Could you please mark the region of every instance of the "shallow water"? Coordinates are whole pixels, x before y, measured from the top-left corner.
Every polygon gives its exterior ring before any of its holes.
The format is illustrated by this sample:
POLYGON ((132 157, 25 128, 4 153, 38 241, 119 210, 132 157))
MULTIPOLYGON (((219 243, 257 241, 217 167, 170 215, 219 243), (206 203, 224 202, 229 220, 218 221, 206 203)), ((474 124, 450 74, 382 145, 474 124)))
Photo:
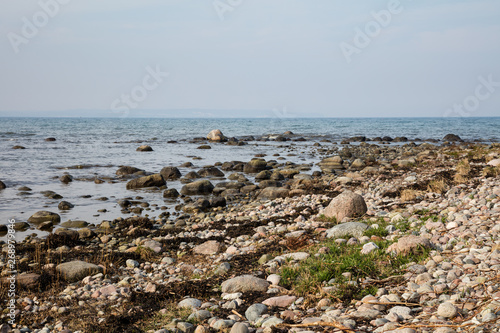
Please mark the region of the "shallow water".
MULTIPOLYGON (((0 178, 9 188, 0 191, 0 223, 7 224, 9 219, 25 221, 38 210, 47 210, 60 213, 62 221, 82 219, 90 223, 96 223, 122 216, 117 201, 123 198, 139 196, 151 204, 173 206, 180 202, 164 201, 161 192, 131 191, 125 189, 126 182, 95 184, 92 180, 96 177, 114 177, 116 169, 121 165, 130 165, 151 172, 159 172, 164 166, 178 166, 185 162, 191 161, 196 167, 180 170, 183 174, 214 163, 237 160, 248 161, 256 154, 267 154, 266 159, 277 159, 271 155, 277 153, 295 163, 317 163, 320 157, 314 156, 314 143, 326 138, 336 141, 354 136, 405 136, 411 139, 440 139, 448 133, 458 134, 465 140, 499 141, 500 118, 447 118, 307 119, 285 118, 253 119, 143 119, 121 118, 112 119, 90 118, 0 118, 0 178), (213 144, 210 150, 195 149, 202 143, 189 143, 194 137, 205 137, 209 131, 218 127, 228 137, 238 137, 250 135, 257 137, 289 131, 307 138, 308 142, 295 142, 297 156, 287 156, 291 151, 280 142, 251 142, 244 146, 232 146, 213 144), (70 173, 75 179, 82 178, 90 180, 76 180, 66 185, 57 180, 65 172, 70 173), (61 213, 56 206, 62 200, 71 202, 76 208, 61 213), (47 199, 40 192, 51 189, 64 197, 60 200, 47 199), (135 152, 141 143, 153 146, 154 152, 135 152), (32 189, 29 195, 21 195, 17 188, 26 186, 32 189), (67 169, 76 165, 89 165, 93 167, 79 169, 67 169), (48 137, 55 137, 57 141, 51 142, 44 141, 48 137), (10 149, 16 145, 21 145, 27 149, 10 149), (102 197, 108 197, 108 201, 98 201, 102 197), (97 213, 101 209, 107 209, 104 213, 97 213), (167 143, 173 139, 178 143, 167 143), (193 155, 202 159, 193 159, 193 155), (90 198, 81 198, 87 194, 90 198)), ((168 182, 167 187, 179 189, 183 185, 178 182, 168 182)), ((149 212, 150 216, 157 216, 161 210, 149 212)), ((20 238, 34 230, 30 230, 25 233, 17 233, 20 238)))

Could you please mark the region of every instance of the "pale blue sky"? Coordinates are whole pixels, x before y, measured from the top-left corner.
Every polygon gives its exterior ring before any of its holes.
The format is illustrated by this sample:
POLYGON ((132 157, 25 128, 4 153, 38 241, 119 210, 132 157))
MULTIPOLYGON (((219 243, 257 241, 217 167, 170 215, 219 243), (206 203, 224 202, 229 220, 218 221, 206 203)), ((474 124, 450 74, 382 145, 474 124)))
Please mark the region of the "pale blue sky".
POLYGON ((36 111, 38 116, 51 115, 50 111, 68 111, 67 115, 95 114, 80 110, 103 110, 98 114, 114 116, 122 112, 129 116, 160 115, 166 110, 179 110, 176 115, 226 116, 229 109, 239 111, 235 115, 250 116, 257 114, 250 110, 286 110, 286 115, 343 117, 370 116, 500 116, 500 84, 479 88, 481 98, 475 98, 481 79, 500 82, 500 2, 496 0, 411 1, 402 0, 387 24, 374 32, 368 45, 355 44, 356 31, 378 26, 372 12, 387 11, 394 1, 286 0, 102 0, 0 0, 0 115, 22 114, 15 111, 36 111), (39 3, 51 3, 65 2, 46 23, 39 3), (145 78, 150 90, 144 90, 144 79, 155 67, 170 74, 159 81, 145 78), (37 32, 27 37, 23 30, 26 20, 33 23, 34 16, 41 20, 37 32), (358 49, 346 59, 340 46, 348 44, 358 49), (127 105, 121 97, 135 90, 137 98, 127 105), (468 110, 450 112, 454 104, 468 104, 468 110), (231 6, 230 10, 219 14, 213 4, 231 6))

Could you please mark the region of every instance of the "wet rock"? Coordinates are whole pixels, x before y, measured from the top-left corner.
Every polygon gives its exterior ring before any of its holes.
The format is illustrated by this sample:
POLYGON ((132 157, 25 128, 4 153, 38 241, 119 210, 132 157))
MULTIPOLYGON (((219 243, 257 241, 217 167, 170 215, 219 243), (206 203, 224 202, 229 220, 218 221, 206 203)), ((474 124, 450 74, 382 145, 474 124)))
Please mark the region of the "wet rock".
POLYGON ((323 159, 320 163, 318 163, 323 173, 335 173, 336 170, 339 170, 344 169, 343 161, 341 157, 339 156, 335 156, 327 158, 323 159))
POLYGON ((218 142, 222 142, 226 140, 225 136, 223 134, 220 129, 217 129, 210 131, 206 138, 210 141, 218 142))
POLYGON ((59 223, 60 221, 60 217, 58 214, 48 211, 38 211, 29 218, 28 221, 30 223, 40 223, 48 221, 50 221, 54 223, 59 223))
POLYGON ((130 175, 134 174, 138 172, 143 172, 144 170, 137 168, 129 166, 122 166, 116 171, 116 175, 130 175))
POLYGON ((263 170, 267 169, 267 162, 263 159, 252 159, 252 160, 245 164, 243 168, 243 172, 248 173, 258 173, 263 170))
POLYGON ((442 140, 444 141, 453 142, 458 142, 463 141, 458 135, 452 134, 448 134, 444 136, 442 140))
POLYGON ((211 149, 213 148, 209 145, 201 145, 197 147, 197 149, 201 149, 206 150, 211 149))
POLYGON ((225 198, 223 197, 214 197, 210 199, 209 204, 210 202, 210 207, 225 207, 227 203, 225 198))
POLYGON ((166 189, 163 193, 163 197, 166 198, 176 198, 180 195, 177 189, 172 188, 174 189, 166 189))
POLYGON ((288 196, 290 191, 289 190, 285 188, 275 187, 266 187, 259 193, 258 198, 263 199, 268 199, 270 200, 278 198, 284 198, 288 196))
POLYGON ((85 221, 77 220, 73 221, 69 220, 69 221, 64 222, 60 225, 63 227, 70 228, 83 228, 89 225, 89 223, 85 221))
POLYGON ((185 175, 183 179, 196 179, 201 178, 201 174, 200 176, 197 172, 194 171, 190 171, 192 172, 189 172, 185 175))
POLYGON ((222 292, 227 293, 254 291, 265 292, 270 284, 265 280, 261 279, 251 275, 243 275, 227 280, 222 283, 222 292))
POLYGON ((181 173, 177 167, 164 167, 160 172, 160 173, 166 181, 167 180, 176 180, 178 179, 182 176, 181 173))
POLYGON ((136 150, 136 151, 145 152, 149 152, 153 151, 152 147, 148 145, 143 145, 139 146, 136 150))
POLYGON ((82 228, 78 230, 79 238, 80 239, 87 239, 91 238, 95 236, 95 234, 91 229, 87 228, 82 228))
POLYGON ((56 138, 52 137, 47 137, 49 138, 45 138, 45 141, 50 142, 56 141, 56 138))
POLYGON ((364 223, 358 222, 346 222, 348 223, 343 223, 335 226, 327 230, 326 230, 328 238, 332 238, 336 239, 345 236, 351 236, 359 238, 363 235, 366 229, 368 229, 368 225, 364 223))
POLYGON ((212 193, 212 192, 214 188, 213 184, 209 181, 207 180, 200 180, 184 185, 181 190, 181 194, 188 195, 204 195, 212 193))
POLYGON ((3 189, 5 189, 7 187, 4 182, 0 181, 0 190, 3 189))
POLYGON ((19 145, 16 145, 11 148, 13 149, 27 149, 23 146, 19 145))
POLYGON ((30 226, 30 224, 26 222, 17 222, 13 224, 13 226, 14 230, 19 231, 25 230, 29 228, 30 226))
POLYGON ((68 210, 75 207, 74 206, 74 205, 67 201, 61 201, 58 205, 58 209, 61 210, 68 210))
POLYGON ((398 242, 391 245, 387 248, 387 253, 393 252, 397 254, 406 254, 419 251, 419 249, 424 248, 431 248, 432 246, 431 242, 426 238, 418 236, 411 235, 399 238, 398 242))
POLYGON ((140 177, 140 178, 133 179, 128 182, 126 186, 127 189, 134 189, 150 187, 160 187, 165 185, 165 181, 162 176, 161 174, 152 174, 154 175, 140 177))
POLYGON ((72 261, 57 265, 56 270, 61 276, 65 280, 69 282, 75 282, 80 280, 87 276, 92 275, 98 274, 103 272, 103 268, 94 264, 89 263, 82 261, 72 261))
POLYGON ((255 176, 255 180, 259 181, 263 180, 267 180, 271 178, 272 172, 268 170, 264 170, 260 172, 255 176))
POLYGON ((71 175, 67 174, 64 175, 60 177, 60 181, 65 184, 67 184, 73 181, 73 177, 71 175))
POLYGON ((224 173, 222 171, 215 167, 207 167, 198 171, 198 174, 203 177, 224 177, 224 173))
POLYGON ((221 248, 221 244, 218 242, 214 240, 210 241, 208 241, 197 246, 193 248, 193 252, 197 254, 208 255, 212 255, 217 253, 220 252, 221 248))
POLYGON ((359 217, 363 215, 367 212, 367 207, 365 201, 362 196, 350 191, 345 191, 333 199, 328 206, 324 209, 324 215, 328 217, 335 217, 338 222, 342 221, 346 217, 350 218, 355 217, 359 217))

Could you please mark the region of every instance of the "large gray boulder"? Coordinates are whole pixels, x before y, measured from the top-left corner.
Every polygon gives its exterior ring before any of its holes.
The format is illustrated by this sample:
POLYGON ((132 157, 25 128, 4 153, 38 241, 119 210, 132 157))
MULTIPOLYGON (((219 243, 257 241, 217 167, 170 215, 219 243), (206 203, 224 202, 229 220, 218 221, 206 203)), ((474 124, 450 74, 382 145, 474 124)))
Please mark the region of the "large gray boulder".
POLYGON ((50 221, 54 223, 59 223, 60 221, 60 215, 57 214, 49 211, 38 211, 29 218, 28 217, 28 222, 31 223, 40 223, 50 221))
POLYGON ((333 239, 340 238, 346 236, 351 236, 359 238, 363 235, 366 229, 368 229, 368 225, 364 223, 358 222, 348 222, 346 223, 339 224, 327 230, 326 230, 328 238, 335 238, 333 239))
POLYGON ((103 272, 103 268, 94 264, 89 263, 82 261, 73 261, 60 264, 56 267, 56 271, 60 274, 63 279, 69 282, 75 282, 81 280, 87 276, 92 275, 98 274, 103 272))
POLYGON ((160 187, 165 185, 166 183, 162 175, 160 174, 152 174, 154 175, 140 177, 140 178, 133 179, 128 182, 126 186, 127 189, 133 189, 151 187, 160 187))
POLYGON ((203 195, 212 193, 212 192, 214 188, 213 184, 209 181, 207 180, 200 180, 184 185, 181 190, 181 194, 186 195, 203 195))
POLYGON ((362 196, 350 191, 345 191, 333 199, 328 206, 324 209, 324 215, 328 217, 335 217, 338 222, 340 222, 346 217, 351 218, 355 217, 359 217, 365 214, 367 210, 366 204, 362 196))
POLYGON ((251 275, 243 275, 224 281, 222 284, 222 292, 227 293, 245 292, 252 291, 266 292, 270 284, 268 281, 256 277, 251 275))

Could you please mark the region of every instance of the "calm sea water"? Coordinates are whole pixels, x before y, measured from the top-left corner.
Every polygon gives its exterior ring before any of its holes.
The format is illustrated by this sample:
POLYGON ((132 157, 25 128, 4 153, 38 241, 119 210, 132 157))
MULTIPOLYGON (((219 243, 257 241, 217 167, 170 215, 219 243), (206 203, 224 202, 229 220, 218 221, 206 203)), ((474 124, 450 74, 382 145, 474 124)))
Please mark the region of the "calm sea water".
MULTIPOLYGON (((57 178, 67 171, 76 178, 113 177, 116 170, 120 165, 130 165, 152 172, 158 172, 163 166, 177 166, 189 160, 195 164, 194 170, 208 164, 234 160, 249 161, 256 153, 265 153, 270 158, 273 153, 279 153, 289 161, 300 163, 316 163, 312 144, 326 138, 336 141, 349 137, 363 135, 367 137, 386 136, 405 136, 411 139, 441 139, 448 133, 456 134, 467 140, 500 141, 500 118, 408 118, 314 119, 300 118, 232 119, 180 119, 88 118, 0 118, 0 178, 9 188, 0 191, 0 223, 5 224, 11 217, 23 222, 37 210, 47 210, 58 212, 57 206, 60 200, 50 200, 43 196, 40 191, 53 190, 75 205, 74 209, 61 213, 62 221, 80 219, 95 223, 121 216, 117 201, 125 197, 143 196, 150 203, 174 206, 173 202, 164 202, 161 194, 144 191, 126 191, 124 182, 97 184, 91 181, 75 181, 67 185, 61 183, 57 178), (241 147, 213 144, 211 150, 197 150, 198 144, 189 142, 192 138, 205 136, 209 131, 218 127, 227 137, 259 136, 291 131, 308 139, 306 143, 296 143, 300 147, 297 156, 287 156, 289 150, 273 142, 253 142, 241 147), (154 152, 144 153, 134 151, 141 143, 153 146, 154 152), (32 189, 31 194, 21 196, 17 188, 26 186, 32 189), (94 165, 85 169, 67 169, 75 165, 94 165), (20 150, 12 149, 16 144, 27 148, 20 150), (57 138, 53 143, 44 140, 48 137, 57 138), (99 201, 99 197, 108 197, 109 201, 99 201), (100 209, 107 209, 107 213, 96 213, 100 209), (167 142, 175 139, 176 145, 167 142), (193 155, 202 158, 193 160, 193 155)), ((180 182, 170 182, 167 187, 181 188, 180 182)), ((183 173, 193 170, 184 169, 183 173)))

